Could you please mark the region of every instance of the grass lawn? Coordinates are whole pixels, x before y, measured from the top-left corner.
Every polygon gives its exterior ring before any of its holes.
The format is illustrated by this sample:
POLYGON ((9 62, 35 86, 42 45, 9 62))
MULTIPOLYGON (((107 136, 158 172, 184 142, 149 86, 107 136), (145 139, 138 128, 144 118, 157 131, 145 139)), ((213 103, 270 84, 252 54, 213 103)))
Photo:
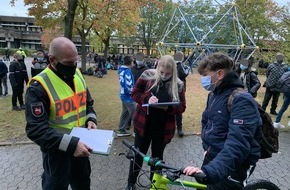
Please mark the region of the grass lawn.
MULTIPOLYGON (((103 78, 99 78, 92 76, 85 76, 88 87, 94 100, 94 107, 98 116, 98 129, 108 129, 117 130, 121 109, 121 102, 119 98, 119 84, 117 76, 117 71, 110 71, 103 78)), ((200 80, 200 76, 197 74, 192 74, 187 77, 187 90, 186 95, 187 107, 185 112, 183 115, 183 124, 185 133, 190 134, 197 133, 201 130, 200 120, 202 112, 204 109, 207 96, 207 92, 201 87, 200 80)), ((25 126, 26 124, 24 111, 17 112, 12 110, 11 105, 11 96, 0 98, 0 142, 11 142, 26 141, 28 140, 25 133, 25 126)), ((261 87, 258 92, 258 96, 256 99, 260 104, 263 99, 265 88, 261 87)), ((281 123, 287 126, 289 119, 286 117, 290 115, 289 108, 284 114, 281 123)), ((281 95, 277 111, 278 112, 283 101, 282 96, 281 95)), ((262 84, 265 80, 265 76, 258 76, 262 84)), ((274 120, 276 116, 271 115, 272 119, 274 120)), ((270 105, 269 104, 268 110, 269 112, 270 105)))

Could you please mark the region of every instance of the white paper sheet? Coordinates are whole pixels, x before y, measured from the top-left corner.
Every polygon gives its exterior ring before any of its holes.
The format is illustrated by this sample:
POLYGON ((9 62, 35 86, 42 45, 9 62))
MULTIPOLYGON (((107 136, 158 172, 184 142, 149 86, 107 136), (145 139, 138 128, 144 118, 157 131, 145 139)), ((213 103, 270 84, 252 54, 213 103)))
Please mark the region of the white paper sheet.
POLYGON ((72 136, 74 136, 79 137, 81 142, 82 142, 91 148, 92 148, 92 153, 98 154, 102 154, 107 155, 110 153, 111 146, 113 142, 114 136, 114 132, 111 130, 110 130, 90 129, 78 127, 74 127, 70 134, 72 136))

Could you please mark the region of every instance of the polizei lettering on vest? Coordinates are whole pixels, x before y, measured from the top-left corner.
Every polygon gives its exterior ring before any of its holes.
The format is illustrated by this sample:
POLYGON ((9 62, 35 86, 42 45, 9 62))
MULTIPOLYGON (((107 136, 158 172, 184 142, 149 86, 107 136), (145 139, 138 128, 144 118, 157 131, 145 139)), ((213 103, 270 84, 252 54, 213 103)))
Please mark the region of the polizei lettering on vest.
POLYGON ((55 102, 56 112, 56 116, 62 116, 70 112, 74 111, 79 108, 86 105, 86 91, 79 93, 71 97, 57 101, 55 102))

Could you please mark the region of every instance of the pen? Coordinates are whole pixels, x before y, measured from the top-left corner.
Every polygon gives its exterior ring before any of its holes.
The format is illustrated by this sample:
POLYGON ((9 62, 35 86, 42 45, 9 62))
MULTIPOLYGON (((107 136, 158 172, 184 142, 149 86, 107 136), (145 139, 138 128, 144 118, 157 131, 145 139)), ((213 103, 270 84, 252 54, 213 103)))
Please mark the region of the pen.
MULTIPOLYGON (((149 103, 148 101, 147 111, 147 115, 149 115, 149 103)), ((152 93, 154 92, 151 92, 151 96, 156 96, 152 93)))

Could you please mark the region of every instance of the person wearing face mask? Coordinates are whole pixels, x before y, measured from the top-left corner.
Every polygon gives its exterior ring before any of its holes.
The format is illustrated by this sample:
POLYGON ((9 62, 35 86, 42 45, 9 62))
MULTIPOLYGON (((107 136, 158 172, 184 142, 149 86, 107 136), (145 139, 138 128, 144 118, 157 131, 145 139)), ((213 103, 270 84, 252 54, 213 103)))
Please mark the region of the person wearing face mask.
POLYGON ((87 87, 84 79, 79 69, 76 68, 78 57, 77 49, 72 41, 64 37, 58 37, 52 40, 49 50, 49 59, 50 63, 48 67, 30 81, 26 94, 26 121, 27 119, 26 129, 27 137, 39 145, 42 152, 43 162, 42 187, 44 190, 61 189, 67 189, 70 184, 71 189, 82 190, 90 190, 90 178, 91 168, 89 158, 91 148, 81 142, 79 138, 74 136, 69 135, 73 127, 84 127, 90 129, 96 129, 97 118, 93 106, 94 102, 87 87))
POLYGON ((277 115, 276 109, 277 107, 280 94, 279 89, 278 82, 281 76, 288 70, 288 65, 283 62, 284 60, 284 55, 281 53, 277 53, 276 58, 276 62, 272 63, 267 67, 267 71, 266 76, 267 78, 265 82, 266 90, 262 104, 262 107, 265 111, 267 107, 271 98, 272 98, 272 101, 270 110, 270 114, 277 115))
POLYGON ((256 163, 260 157, 260 147, 258 142, 261 134, 261 120, 256 102, 250 93, 246 92, 240 92, 234 96, 231 111, 228 110, 228 101, 229 97, 235 89, 245 87, 237 74, 234 70, 234 63, 232 59, 223 53, 214 53, 201 60, 199 64, 198 71, 202 76, 201 81, 203 87, 210 92, 207 100, 206 107, 202 115, 201 124, 202 122, 202 146, 204 150, 204 159, 201 168, 190 166, 186 167, 183 172, 187 175, 203 172, 206 176, 207 190, 239 190, 243 189, 243 182, 253 170, 256 163))
POLYGON ((24 100, 23 102, 24 83, 27 85, 29 80, 28 77, 27 73, 26 66, 22 61, 22 55, 18 53, 15 53, 14 56, 14 60, 10 63, 9 68, 9 79, 11 84, 12 90, 12 110, 17 111, 19 111, 25 109, 24 100), (17 105, 17 100, 19 104, 19 108, 17 105))
POLYGON ((144 60, 144 53, 142 52, 138 52, 135 57, 136 59, 135 64, 131 69, 132 73, 134 77, 134 81, 136 82, 140 76, 145 70, 149 69, 147 65, 144 60))
POLYGON ((31 72, 31 76, 33 77, 40 73, 41 72, 46 68, 48 64, 45 58, 44 57, 44 52, 42 50, 38 50, 35 57, 34 58, 32 62, 31 72))
POLYGON ((244 89, 246 89, 254 98, 257 96, 257 92, 261 85, 261 84, 257 76, 256 72, 252 70, 252 66, 251 68, 252 63, 250 60, 244 59, 240 62, 238 69, 237 67, 237 72, 244 85, 244 89))
MULTIPOLYGON (((172 139, 175 133, 175 128, 176 124, 175 117, 176 114, 184 112, 186 107, 185 95, 183 83, 177 76, 177 72, 176 65, 172 56, 168 55, 165 55, 160 58, 157 68, 144 71, 137 81, 133 89, 132 94, 133 100, 135 100, 137 104, 136 110, 133 118, 133 122, 135 134, 134 146, 139 149, 142 153, 146 154, 151 143, 151 149, 152 157, 155 158, 163 159, 163 153, 166 146, 172 139), (161 106, 153 106, 143 107, 142 104, 148 104, 159 103, 162 102, 179 102, 179 105, 161 106)), ((137 155, 136 162, 130 162, 130 166, 129 173, 127 190, 132 190, 136 188, 135 185, 138 175, 142 166, 143 161, 141 157, 137 155)), ((157 170, 152 166, 151 171, 157 170)), ((151 172, 151 178, 153 176, 151 172)))

